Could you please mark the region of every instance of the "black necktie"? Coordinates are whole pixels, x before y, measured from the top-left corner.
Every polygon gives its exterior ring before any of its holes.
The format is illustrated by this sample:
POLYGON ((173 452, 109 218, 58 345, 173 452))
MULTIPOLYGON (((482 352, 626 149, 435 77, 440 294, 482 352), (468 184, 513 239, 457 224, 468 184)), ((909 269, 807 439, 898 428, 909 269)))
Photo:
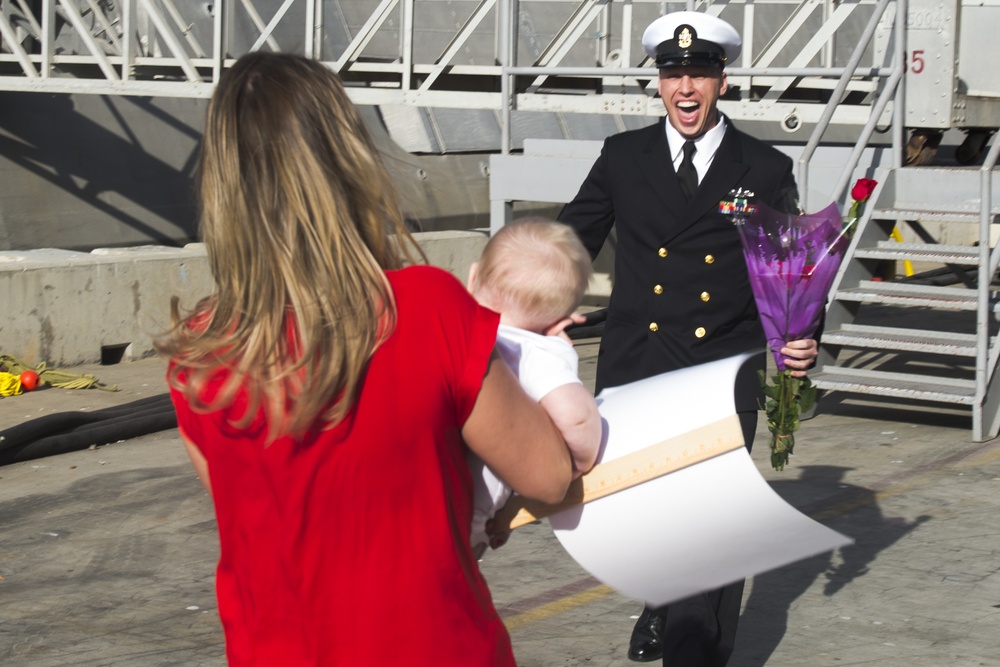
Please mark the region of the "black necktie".
POLYGON ((698 175, 695 167, 693 163, 693 156, 696 150, 696 147, 693 141, 686 141, 683 146, 683 159, 678 169, 677 174, 682 191, 688 200, 692 198, 697 190, 698 186, 698 175))

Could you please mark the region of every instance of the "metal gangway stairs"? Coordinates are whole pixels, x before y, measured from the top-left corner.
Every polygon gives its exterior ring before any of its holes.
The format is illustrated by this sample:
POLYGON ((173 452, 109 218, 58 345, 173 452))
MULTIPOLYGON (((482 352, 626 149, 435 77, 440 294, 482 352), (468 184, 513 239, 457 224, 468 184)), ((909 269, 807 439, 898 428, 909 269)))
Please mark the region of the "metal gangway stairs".
POLYGON ((830 295, 819 368, 812 378, 820 389, 966 406, 972 408, 972 435, 977 442, 995 437, 1000 429, 1000 393, 995 385, 999 348, 996 322, 1000 306, 995 280, 999 255, 993 231, 1000 208, 995 203, 1000 186, 993 168, 1000 152, 1000 144, 994 144, 981 168, 906 167, 889 170, 859 228, 830 295), (979 228, 979 238, 975 245, 942 244, 926 227, 937 224, 938 228, 959 224, 979 228), (923 279, 880 280, 880 265, 906 261, 924 264, 923 279), (894 228, 905 221, 914 233, 914 240, 902 243, 890 238, 894 228))
MULTIPOLYGON (((1000 142, 994 142, 979 167, 965 164, 907 166, 901 163, 906 150, 897 142, 891 163, 872 174, 881 182, 854 235, 830 293, 820 356, 812 381, 822 390, 950 404, 971 407, 973 440, 981 441, 996 437, 1000 429, 1000 390, 995 379, 1000 352, 997 321, 1000 303, 995 282, 1000 255, 994 225, 1000 212, 997 200, 999 183, 995 169, 1000 150, 1000 142), (888 264, 921 265, 922 272, 890 281, 881 269, 888 264), (965 243, 948 243, 948 237, 957 227, 976 234, 959 236, 965 243), (899 227, 906 225, 910 241, 901 243, 899 227)), ((914 29, 933 6, 918 0, 912 0, 908 11, 906 45, 901 54, 909 66, 909 74, 898 92, 895 120, 900 124, 927 122, 928 115, 959 117, 964 103, 953 97, 955 80, 947 77, 932 83, 913 75, 916 54, 932 53, 953 64, 959 37, 956 25, 937 23, 934 33, 914 29), (925 94, 953 107, 930 108, 916 102, 925 94)), ((834 189, 842 193, 849 184, 845 170, 834 189)), ((800 182, 808 182, 808 166, 805 159, 800 165, 800 182)), ((863 132, 853 154, 857 156, 868 132, 863 132)), ((984 133, 969 133, 980 142, 984 133)), ((816 132, 806 150, 815 145, 816 132)))

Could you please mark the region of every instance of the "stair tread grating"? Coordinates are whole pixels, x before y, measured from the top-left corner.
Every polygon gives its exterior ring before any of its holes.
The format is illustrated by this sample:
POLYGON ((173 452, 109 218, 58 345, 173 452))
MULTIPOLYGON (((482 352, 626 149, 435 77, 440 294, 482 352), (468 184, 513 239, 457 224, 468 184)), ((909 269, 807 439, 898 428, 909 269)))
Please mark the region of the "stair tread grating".
POLYGON ((976 310, 976 302, 974 298, 961 299, 957 298, 932 297, 913 295, 885 294, 869 290, 849 289, 847 290, 839 290, 836 295, 836 299, 840 300, 867 303, 892 304, 914 306, 937 307, 953 310, 976 310))
POLYGON ((978 248, 963 246, 952 246, 932 244, 900 243, 893 241, 881 241, 874 247, 856 249, 854 256, 863 258, 884 259, 904 259, 966 265, 978 265, 980 260, 978 248))
MULTIPOLYGON (((854 302, 891 304, 905 306, 917 306, 936 307, 952 310, 977 310, 977 295, 974 290, 966 288, 936 287, 923 284, 867 281, 861 281, 858 287, 841 289, 836 292, 835 299, 854 302)), ((998 308, 994 291, 991 307, 994 311, 998 308)))
POLYGON ((975 382, 971 380, 964 380, 859 369, 827 366, 822 371, 811 373, 809 377, 817 388, 825 390, 835 390, 866 394, 908 398, 932 401, 970 405, 975 403, 975 382))
POLYGON ((846 323, 841 326, 841 330, 857 333, 863 333, 888 336, 897 335, 914 335, 953 341, 974 342, 976 338, 975 334, 939 330, 907 328, 851 323, 846 323))
POLYGON ((961 356, 976 356, 976 338, 974 334, 963 334, 947 332, 845 324, 842 328, 823 332, 823 343, 852 347, 886 349, 943 354, 953 354, 961 356))
MULTIPOLYGON (((933 211, 916 209, 911 207, 895 209, 897 208, 877 209, 872 212, 872 219, 896 220, 900 221, 917 220, 925 222, 965 222, 978 223, 980 218, 980 212, 977 204, 974 209, 971 205, 965 210, 933 211)), ((996 210, 991 212, 991 216, 1000 215, 1000 211, 996 210)))

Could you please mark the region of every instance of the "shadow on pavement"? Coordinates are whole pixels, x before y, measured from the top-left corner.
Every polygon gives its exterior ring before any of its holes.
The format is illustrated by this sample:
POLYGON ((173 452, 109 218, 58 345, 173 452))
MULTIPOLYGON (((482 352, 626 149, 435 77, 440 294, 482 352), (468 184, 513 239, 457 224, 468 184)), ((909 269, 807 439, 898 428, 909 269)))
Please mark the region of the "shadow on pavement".
POLYGON ((835 530, 855 539, 855 543, 834 553, 825 553, 755 577, 741 617, 736 649, 729 667, 763 667, 786 634, 790 608, 821 576, 827 579, 822 591, 825 596, 835 596, 845 587, 868 573, 868 567, 881 552, 931 517, 921 516, 912 522, 900 517, 884 517, 874 491, 847 483, 844 479, 851 468, 825 465, 802 466, 799 479, 770 481, 772 488, 785 500, 808 515, 835 530), (812 500, 821 495, 823 500, 812 500))

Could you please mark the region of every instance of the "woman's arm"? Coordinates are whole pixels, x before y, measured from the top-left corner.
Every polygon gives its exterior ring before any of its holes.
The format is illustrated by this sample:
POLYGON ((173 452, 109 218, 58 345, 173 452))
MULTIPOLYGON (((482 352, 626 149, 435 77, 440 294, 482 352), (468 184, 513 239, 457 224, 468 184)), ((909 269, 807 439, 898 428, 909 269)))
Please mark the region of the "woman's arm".
POLYGON ((181 437, 188 455, 199 479, 211 496, 212 493, 207 461, 199 449, 181 432, 181 437))
POLYGON ((559 502, 564 498, 573 473, 573 466, 569 451, 563 438, 542 407, 525 394, 511 371, 495 350, 474 407, 462 430, 463 438, 471 450, 480 457, 495 474, 519 494, 547 503, 559 502))

